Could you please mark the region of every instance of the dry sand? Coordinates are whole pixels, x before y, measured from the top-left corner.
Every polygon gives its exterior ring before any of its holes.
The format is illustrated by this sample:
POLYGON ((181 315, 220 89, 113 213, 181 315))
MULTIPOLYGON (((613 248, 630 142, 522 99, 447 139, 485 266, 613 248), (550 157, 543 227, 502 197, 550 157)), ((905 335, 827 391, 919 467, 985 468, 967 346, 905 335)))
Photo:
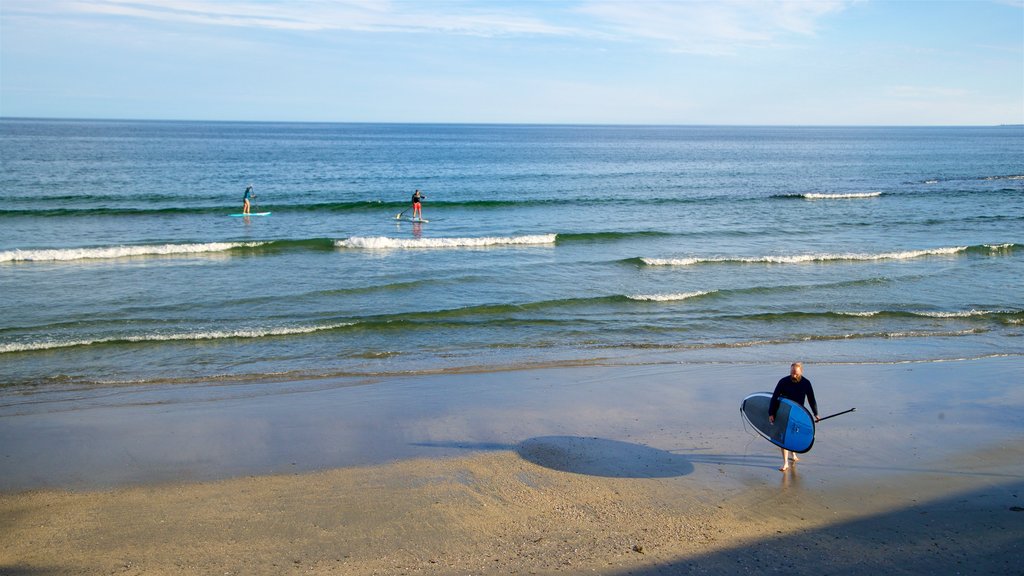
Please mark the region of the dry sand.
MULTIPOLYGON (((473 450, 437 458, 416 457, 380 464, 285 474, 264 474, 207 481, 124 482, 113 488, 41 488, 0 492, 0 575, 60 574, 632 574, 1024 574, 1024 449, 1017 417, 1008 435, 978 410, 990 404, 1010 412, 1021 409, 1019 392, 949 400, 973 417, 956 417, 942 404, 934 418, 960 439, 949 442, 931 438, 922 424, 906 416, 895 426, 866 398, 858 408, 863 417, 838 425, 790 473, 778 473, 775 449, 742 433, 733 417, 720 425, 692 415, 669 429, 646 399, 621 414, 626 422, 646 410, 657 422, 655 427, 617 428, 621 404, 600 382, 621 386, 637 373, 618 369, 610 380, 593 372, 564 382, 617 408, 586 420, 605 435, 542 434, 548 428, 521 430, 519 442, 486 442, 470 433, 462 435, 473 450), (887 439, 875 448, 861 448, 872 435, 887 439)), ((989 376, 1019 374, 1014 363, 983 364, 989 376)), ((980 366, 941 367, 956 382, 980 366)), ((864 394, 862 389, 831 393, 844 401, 864 394)), ((538 417, 538 412, 511 405, 514 415, 538 417)), ((827 373, 832 382, 843 382, 843 369, 827 373)), ((722 374, 700 370, 696 374, 715 380, 722 374)), ((902 402, 885 404, 897 412, 908 407, 902 402)), ((708 403, 691 402, 698 414, 708 403)), ((438 436, 425 445, 444 445, 438 436)))
POLYGON ((748 572, 814 574, 1020 574, 1024 566, 1024 515, 1013 508, 1024 504, 1021 483, 937 482, 914 476, 897 478, 884 492, 847 490, 831 494, 804 493, 786 486, 720 492, 711 487, 693 490, 679 479, 606 478, 556 470, 528 461, 512 451, 456 459, 407 461, 390 465, 301 475, 247 478, 200 484, 148 486, 97 492, 29 492, 0 499, 4 538, 0 553, 0 573, 15 574, 538 574, 561 573, 640 574, 715 574, 748 572))

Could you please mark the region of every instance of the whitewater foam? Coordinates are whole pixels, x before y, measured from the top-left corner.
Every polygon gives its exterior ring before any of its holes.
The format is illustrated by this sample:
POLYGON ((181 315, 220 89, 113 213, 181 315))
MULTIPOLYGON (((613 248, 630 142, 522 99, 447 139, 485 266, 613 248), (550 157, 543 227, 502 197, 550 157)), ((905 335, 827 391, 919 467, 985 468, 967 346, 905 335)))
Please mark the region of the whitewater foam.
POLYGON ((882 195, 882 191, 877 191, 873 192, 849 193, 835 193, 831 194, 827 193, 807 193, 802 195, 804 199, 813 200, 846 199, 855 199, 874 198, 882 195))
POLYGON ((668 294, 636 295, 631 295, 627 296, 630 300, 643 301, 663 302, 674 301, 679 301, 706 295, 713 293, 714 291, 697 291, 695 292, 668 294))
POLYGON ((347 239, 334 241, 335 246, 341 248, 380 250, 394 249, 437 248, 448 249, 452 248, 481 247, 508 245, 530 245, 553 244, 557 239, 557 234, 545 234, 508 237, 450 238, 434 238, 402 239, 387 237, 352 237, 347 239))
POLYGON ((230 330, 187 333, 153 334, 113 337, 90 340, 58 341, 54 340, 22 343, 12 343, 0 344, 0 354, 76 347, 119 342, 139 343, 152 342, 179 341, 215 340, 226 339, 248 339, 277 336, 284 336, 305 334, 340 328, 353 325, 352 321, 320 326, 309 326, 230 330))
POLYGON ((67 261, 97 259, 112 259, 138 256, 165 255, 183 255, 225 251, 243 247, 256 247, 266 244, 265 242, 215 242, 212 243, 145 245, 132 246, 128 245, 102 247, 59 249, 17 250, 0 251, 0 262, 28 262, 67 261))
POLYGON ((840 312, 835 313, 842 316, 865 317, 872 317, 887 314, 902 314, 927 318, 948 319, 981 317, 1002 314, 1012 314, 1012 311, 999 311, 971 309, 964 311, 916 311, 896 312, 876 311, 854 312, 846 311, 840 312))
POLYGON ((896 260, 911 259, 926 256, 952 255, 968 250, 967 246, 870 254, 860 254, 856 253, 788 255, 749 257, 679 258, 675 259, 653 258, 640 258, 643 263, 650 266, 687 266, 696 264, 715 263, 752 263, 785 264, 814 262, 896 260))
POLYGON ((973 309, 968 311, 942 312, 914 312, 915 315, 933 318, 966 318, 984 316, 995 314, 999 314, 1000 312, 973 309))

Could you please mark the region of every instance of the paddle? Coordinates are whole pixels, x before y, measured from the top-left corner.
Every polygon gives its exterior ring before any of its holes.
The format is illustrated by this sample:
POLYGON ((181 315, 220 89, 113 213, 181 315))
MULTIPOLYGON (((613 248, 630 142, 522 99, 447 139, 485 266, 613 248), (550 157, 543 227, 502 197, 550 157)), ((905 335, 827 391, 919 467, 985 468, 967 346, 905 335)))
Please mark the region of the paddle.
POLYGON ((820 422, 833 417, 853 412, 857 409, 855 408, 851 408, 851 409, 843 411, 824 417, 819 418, 816 422, 820 422))

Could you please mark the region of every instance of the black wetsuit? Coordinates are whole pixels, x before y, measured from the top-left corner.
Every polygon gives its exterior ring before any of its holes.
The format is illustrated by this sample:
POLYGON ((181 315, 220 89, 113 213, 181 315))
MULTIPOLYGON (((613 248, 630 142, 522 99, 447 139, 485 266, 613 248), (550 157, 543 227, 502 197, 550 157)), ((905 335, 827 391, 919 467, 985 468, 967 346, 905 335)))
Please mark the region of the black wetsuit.
POLYGON ((769 408, 769 415, 775 417, 780 404, 780 397, 787 398, 800 405, 804 405, 805 399, 809 402, 812 412, 816 417, 818 412, 813 390, 811 383, 806 377, 802 377, 800 381, 794 382, 791 376, 787 376, 779 380, 773 394, 769 408))

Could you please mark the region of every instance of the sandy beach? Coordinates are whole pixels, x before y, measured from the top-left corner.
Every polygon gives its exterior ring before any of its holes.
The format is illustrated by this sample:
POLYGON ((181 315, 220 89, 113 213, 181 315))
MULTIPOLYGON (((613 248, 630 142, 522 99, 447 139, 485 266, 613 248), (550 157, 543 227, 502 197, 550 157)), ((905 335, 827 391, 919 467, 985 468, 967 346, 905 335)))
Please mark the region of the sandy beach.
POLYGON ((688 365, 674 363, 550 368, 479 373, 423 375, 364 382, 301 382, 278 386, 222 385, 208 387, 4 393, 0 421, 3 491, 0 495, 0 573, 5 574, 710 574, 758 572, 796 574, 1024 574, 1024 416, 1024 371, 1013 357, 942 363, 807 366, 823 415, 856 406, 858 411, 820 424, 815 446, 790 473, 778 472, 779 452, 742 425, 737 404, 746 393, 768 388, 785 373, 786 365, 688 365))

